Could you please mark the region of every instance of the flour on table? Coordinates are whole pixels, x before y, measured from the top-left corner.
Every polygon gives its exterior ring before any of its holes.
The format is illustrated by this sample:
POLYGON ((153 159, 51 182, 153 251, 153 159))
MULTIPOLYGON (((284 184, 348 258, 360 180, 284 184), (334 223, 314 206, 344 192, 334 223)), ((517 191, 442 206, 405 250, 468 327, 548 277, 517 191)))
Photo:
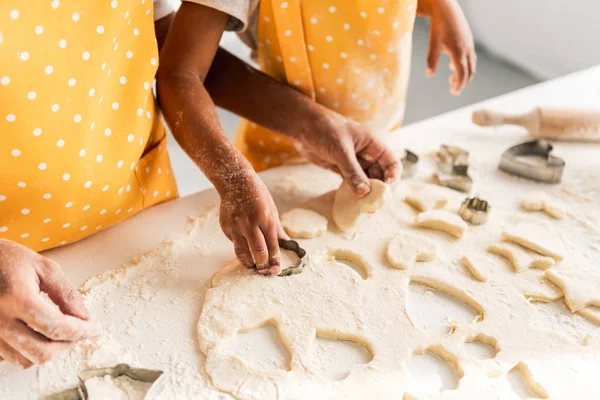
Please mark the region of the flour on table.
POLYGON ((566 210, 558 201, 553 199, 544 192, 538 191, 540 192, 531 192, 521 199, 521 207, 528 211, 543 211, 553 218, 558 219, 564 219, 566 216, 566 210))
POLYGON ((553 269, 546 272, 547 279, 561 288, 565 296, 565 301, 570 310, 573 312, 579 311, 588 306, 600 306, 600 269, 598 265, 597 259, 592 261, 578 255, 574 260, 562 263, 553 269))
POLYGON ((430 261, 435 258, 437 248, 436 243, 423 236, 407 232, 403 232, 395 235, 387 246, 386 257, 388 261, 393 267, 401 269, 411 268, 415 262, 423 262, 430 261))
POLYGON ((565 255, 565 248, 564 244, 558 235, 553 230, 547 222, 517 222, 504 229, 502 234, 505 239, 513 242, 542 254, 553 258, 558 261, 562 260, 565 255))
POLYGON ((463 233, 468 229, 467 223, 463 220, 459 216, 448 211, 440 210, 433 210, 420 213, 415 220, 415 225, 421 227, 439 230, 447 233, 458 238, 462 237, 463 233))
POLYGON ((343 232, 350 232, 354 231, 361 217, 365 213, 374 212, 383 206, 390 195, 390 190, 387 184, 379 180, 371 180, 371 191, 364 198, 358 198, 352 191, 351 186, 344 182, 336 192, 333 206, 332 217, 339 229, 343 232))
POLYGON ((295 208, 281 215, 281 224, 288 235, 292 238, 311 238, 322 235, 327 229, 328 222, 326 218, 314 211, 300 208, 295 208))
POLYGON ((108 375, 103 377, 98 377, 86 380, 85 384, 89 400, 144 400, 145 397, 152 384, 143 382, 135 381, 125 376, 114 378, 108 375))

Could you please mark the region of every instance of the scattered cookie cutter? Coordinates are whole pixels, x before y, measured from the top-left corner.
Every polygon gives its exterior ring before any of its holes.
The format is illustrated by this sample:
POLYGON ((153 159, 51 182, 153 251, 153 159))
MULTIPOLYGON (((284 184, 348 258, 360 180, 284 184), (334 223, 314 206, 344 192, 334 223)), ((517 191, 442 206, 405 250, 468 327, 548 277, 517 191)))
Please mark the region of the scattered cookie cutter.
POLYGON ((499 165, 499 169, 510 174, 537 181, 548 183, 560 183, 565 165, 564 159, 551 155, 553 147, 549 141, 541 139, 531 141, 525 142, 511 147, 502 154, 499 165))
POLYGON ((476 197, 471 198, 466 198, 461 205, 458 212, 461 218, 465 221, 470 223, 474 225, 480 225, 486 223, 488 219, 491 208, 488 202, 476 197))
POLYGON ((402 177, 403 179, 411 177, 416 174, 419 160, 419 156, 415 153, 405 148, 405 154, 401 161, 403 166, 402 177))
POLYGON ((121 364, 110 368, 88 369, 83 371, 78 375, 79 381, 79 386, 50 396, 43 397, 42 400, 88 400, 89 396, 84 382, 93 378, 108 376, 115 378, 122 376, 126 376, 133 380, 153 384, 163 373, 164 371, 137 368, 133 368, 126 364, 121 364))
POLYGON ((465 150, 455 146, 442 145, 438 154, 439 160, 437 164, 437 172, 434 176, 435 180, 438 185, 448 187, 455 190, 467 193, 471 191, 473 183, 472 179, 468 174, 469 162, 469 153, 465 150))
MULTIPOLYGON (((302 248, 300 246, 296 241, 292 240, 278 239, 278 244, 281 249, 294 252, 298 256, 298 261, 295 265, 289 266, 282 268, 278 276, 286 276, 295 275, 301 273, 304 265, 304 259, 306 255, 306 251, 302 248)), ((256 265, 253 265, 249 268, 256 268, 256 265)))

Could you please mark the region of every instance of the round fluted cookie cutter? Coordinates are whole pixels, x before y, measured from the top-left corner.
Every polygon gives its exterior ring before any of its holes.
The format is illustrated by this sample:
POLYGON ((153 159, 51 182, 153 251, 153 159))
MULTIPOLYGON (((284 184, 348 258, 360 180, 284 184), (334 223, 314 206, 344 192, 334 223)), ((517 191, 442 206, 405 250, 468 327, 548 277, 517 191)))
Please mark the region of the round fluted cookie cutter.
MULTIPOLYGON (((278 244, 281 249, 294 252, 298 258, 298 262, 294 265, 282 268, 278 275, 279 276, 286 276, 295 275, 301 273, 304 265, 304 261, 306 254, 306 252, 296 241, 292 240, 278 239, 278 244)), ((256 269, 256 264, 253 265, 248 268, 252 268, 256 269)))
POLYGON ((488 219, 491 208, 488 202, 476 197, 471 198, 466 198, 461 205, 458 213, 463 220, 470 223, 474 225, 480 225, 486 223, 488 219))

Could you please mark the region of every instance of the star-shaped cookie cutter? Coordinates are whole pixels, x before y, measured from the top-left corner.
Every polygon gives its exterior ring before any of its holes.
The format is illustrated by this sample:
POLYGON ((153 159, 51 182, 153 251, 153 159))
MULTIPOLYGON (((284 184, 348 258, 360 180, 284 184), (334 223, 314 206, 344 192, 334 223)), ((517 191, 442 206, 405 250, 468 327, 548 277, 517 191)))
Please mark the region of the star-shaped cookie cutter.
POLYGON ((469 162, 469 153, 465 150, 455 146, 442 145, 438 153, 439 161, 437 164, 437 172, 434 176, 435 180, 438 185, 448 187, 455 190, 467 193, 471 191, 473 180, 468 174, 469 162))

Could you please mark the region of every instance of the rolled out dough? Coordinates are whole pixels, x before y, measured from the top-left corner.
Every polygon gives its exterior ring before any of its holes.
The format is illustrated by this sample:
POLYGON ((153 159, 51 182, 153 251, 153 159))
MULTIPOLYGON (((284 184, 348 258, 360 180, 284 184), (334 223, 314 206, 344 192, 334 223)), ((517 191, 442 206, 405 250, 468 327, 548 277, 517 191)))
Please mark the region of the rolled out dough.
POLYGON ((336 192, 332 212, 332 217, 339 229, 343 232, 354 232, 362 214, 376 211, 384 205, 390 195, 390 190, 387 184, 379 180, 371 180, 371 190, 369 194, 362 198, 355 196, 348 184, 344 182, 336 192))
POLYGON ((387 246, 386 257, 388 261, 393 267, 401 269, 411 268, 416 261, 421 262, 430 261, 435 258, 437 248, 436 243, 423 236, 407 232, 402 232, 394 236, 387 246))
POLYGON ((327 229, 328 222, 326 218, 314 211, 300 208, 295 208, 281 215, 281 222, 284 229, 291 238, 313 238, 322 235, 327 229))
MULTIPOLYGON (((539 315, 528 299, 552 301, 563 296, 559 289, 544 280, 544 271, 529 269, 519 274, 471 255, 485 252, 488 245, 500 239, 507 214, 497 209, 486 224, 465 232, 465 224, 457 215, 435 209, 427 220, 452 232, 464 234, 460 242, 419 229, 400 212, 412 217, 412 210, 401 206, 408 187, 401 183, 395 196, 371 217, 362 221, 359 228, 362 234, 350 239, 340 233, 328 231, 316 240, 300 240, 308 254, 303 273, 289 277, 272 279, 253 274, 236 263, 224 267, 215 277, 207 294, 197 326, 200 350, 206 355, 206 371, 215 387, 241 400, 294 399, 402 399, 408 393, 414 398, 441 399, 461 399, 516 398, 505 376, 518 364, 521 371, 528 371, 523 381, 536 393, 546 393, 552 398, 585 398, 586 394, 600 392, 600 383, 594 375, 600 368, 600 351, 592 347, 585 347, 554 329, 531 324, 539 315), (435 337, 423 333, 412 321, 407 302, 411 302, 410 284, 426 285, 468 304, 480 315, 470 324, 451 321, 452 333, 444 337, 435 337), (236 354, 225 350, 239 331, 250 331, 266 323, 275 325, 290 356, 290 364, 280 369, 258 369, 236 354), (321 335, 354 342, 368 348, 374 357, 368 364, 351 366, 349 375, 342 381, 329 381, 312 368, 316 338, 321 335), (431 394, 414 382, 407 368, 407 360, 426 351, 441 354, 456 370, 460 380, 458 388, 431 394), (352 249, 367 265, 369 273, 365 279, 343 264, 332 261, 331 254, 340 249, 352 249), (408 238, 412 244, 401 251, 400 268, 421 257, 430 258, 429 262, 416 262, 407 269, 390 268, 384 256, 390 243, 408 238), (464 344, 483 337, 501 350, 490 360, 481 360, 468 351, 464 344), (459 267, 458 261, 466 254, 473 273, 480 282, 476 282, 459 267), (415 251, 416 247, 428 242, 435 243, 437 255, 431 260, 431 248, 415 251), (423 237, 417 244, 412 239, 423 237)), ((323 196, 306 207, 323 211, 331 197, 323 196)), ((458 204, 463 196, 456 194, 451 200, 458 204)))
POLYGON ((549 224, 545 222, 518 222, 507 227, 502 233, 503 237, 508 240, 547 256, 551 257, 558 261, 563 260, 565 255, 565 247, 562 241, 553 230, 549 224))

